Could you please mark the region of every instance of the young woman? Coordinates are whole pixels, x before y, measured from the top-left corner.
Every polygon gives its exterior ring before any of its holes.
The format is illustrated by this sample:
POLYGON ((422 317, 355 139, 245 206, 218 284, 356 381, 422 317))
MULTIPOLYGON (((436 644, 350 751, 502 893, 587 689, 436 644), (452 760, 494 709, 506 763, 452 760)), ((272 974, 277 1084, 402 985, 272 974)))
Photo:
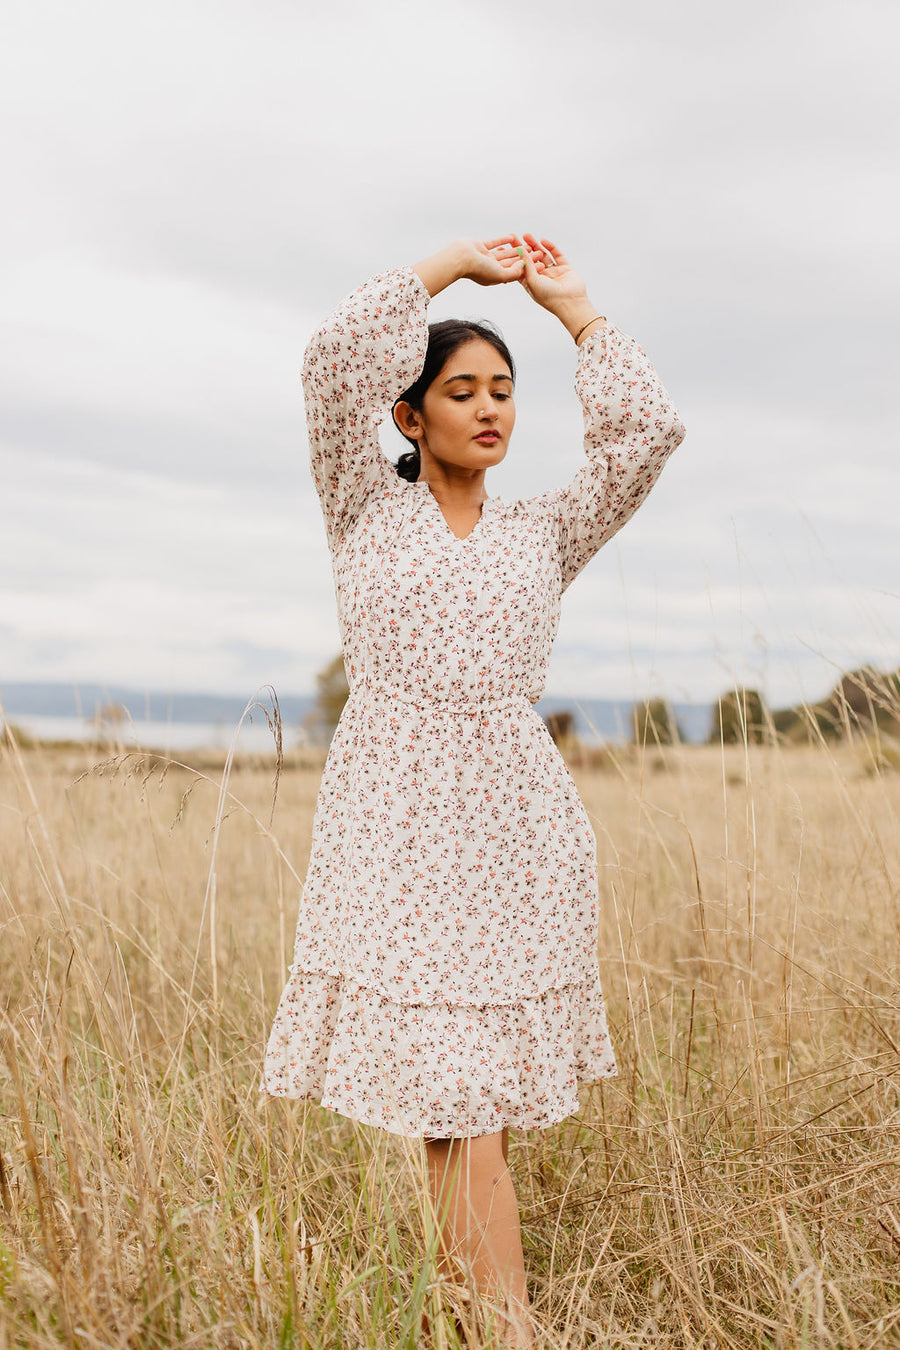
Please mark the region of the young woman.
POLYGON ((313 475, 323 510, 350 691, 323 772, 292 965, 268 1044, 264 1091, 314 1101, 359 1121, 424 1140, 448 1273, 462 1271, 505 1308, 511 1322, 511 1344, 531 1345, 518 1206, 507 1164, 508 1130, 547 1127, 578 1110, 577 1085, 616 1074, 598 975, 596 839, 572 779, 533 703, 541 696, 565 588, 640 505, 684 433, 673 405, 640 347, 608 322, 588 297, 584 283, 555 244, 527 233, 479 242, 461 239, 421 263, 380 273, 345 299, 316 332, 306 352, 303 374, 313 475), (491 328, 452 321, 428 327, 429 299, 463 277, 486 286, 516 282, 563 325, 577 346, 576 387, 585 415, 584 464, 569 484, 511 503, 487 494, 485 474, 507 454, 515 417, 513 358, 491 328), (389 414, 414 448, 393 465, 380 449, 376 427, 389 414))

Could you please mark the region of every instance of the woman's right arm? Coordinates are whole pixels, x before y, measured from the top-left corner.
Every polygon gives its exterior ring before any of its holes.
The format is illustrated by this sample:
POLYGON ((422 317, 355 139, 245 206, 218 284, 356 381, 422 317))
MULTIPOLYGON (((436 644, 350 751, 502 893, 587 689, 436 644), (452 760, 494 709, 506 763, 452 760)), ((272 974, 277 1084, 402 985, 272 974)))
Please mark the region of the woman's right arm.
POLYGON ((418 275, 409 268, 397 268, 378 274, 345 298, 319 327, 305 350, 302 376, 308 427, 311 470, 323 513, 329 545, 332 549, 350 532, 370 495, 395 471, 380 449, 377 426, 395 399, 415 380, 424 360, 427 341, 427 307, 430 296, 418 275))
POLYGON ((457 280, 467 278, 484 285, 520 280, 524 265, 512 245, 515 235, 487 241, 459 240, 412 267, 396 268, 377 275, 346 297, 320 326, 306 348, 302 376, 306 406, 312 473, 323 511, 329 543, 332 548, 349 533, 370 496, 387 481, 396 480, 396 471, 381 451, 377 428, 396 399, 414 382, 421 370, 427 345, 427 308, 430 298, 457 280))

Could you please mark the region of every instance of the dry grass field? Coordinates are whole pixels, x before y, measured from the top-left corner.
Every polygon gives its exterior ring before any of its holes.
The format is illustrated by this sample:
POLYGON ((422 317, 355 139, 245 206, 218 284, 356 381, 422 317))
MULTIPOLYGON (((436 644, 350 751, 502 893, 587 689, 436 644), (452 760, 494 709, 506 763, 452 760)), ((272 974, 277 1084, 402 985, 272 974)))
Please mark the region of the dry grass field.
MULTIPOLYGON (((430 1311, 432 1346, 460 1345, 453 1318, 441 1310, 419 1144, 358 1126, 317 1106, 260 1099, 260 1060, 289 955, 321 764, 286 764, 273 813, 273 764, 235 764, 223 793, 220 773, 122 760, 92 768, 83 751, 6 748, 0 764, 0 1347, 304 1347, 416 1347, 423 1310, 430 1311)), ((514 1135, 511 1151, 540 1347, 880 1347, 900 1344, 900 774, 868 743, 829 748, 691 747, 623 753, 603 769, 573 771, 595 824, 601 868, 601 967, 621 1076, 582 1090, 580 1112, 551 1130, 514 1135)), ((491 1334, 469 1330, 470 1345, 491 1345, 491 1334)))

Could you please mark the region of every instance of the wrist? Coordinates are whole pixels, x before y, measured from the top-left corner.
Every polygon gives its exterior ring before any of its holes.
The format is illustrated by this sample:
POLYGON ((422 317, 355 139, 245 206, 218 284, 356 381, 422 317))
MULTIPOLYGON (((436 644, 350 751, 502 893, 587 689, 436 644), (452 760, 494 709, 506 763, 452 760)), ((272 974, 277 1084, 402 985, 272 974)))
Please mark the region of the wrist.
POLYGON ((433 255, 415 264, 413 268, 432 297, 465 275, 463 241, 455 241, 433 255))
POLYGON ((581 337, 594 331, 592 325, 606 322, 605 316, 586 296, 575 300, 564 302, 555 307, 553 312, 577 343, 581 337))
POLYGON ((596 332, 600 331, 607 326, 607 320, 605 315, 596 315, 587 321, 573 336, 576 347, 582 346, 584 341, 596 332))

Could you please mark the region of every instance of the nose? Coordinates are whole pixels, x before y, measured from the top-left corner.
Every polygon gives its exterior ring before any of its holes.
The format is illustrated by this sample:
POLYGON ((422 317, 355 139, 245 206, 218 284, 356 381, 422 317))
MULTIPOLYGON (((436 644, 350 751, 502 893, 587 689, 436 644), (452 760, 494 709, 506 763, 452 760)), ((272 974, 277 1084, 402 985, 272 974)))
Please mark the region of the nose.
POLYGON ((477 415, 480 420, 487 420, 491 421, 495 420, 498 414, 497 408, 492 404, 485 404, 478 410, 477 415))

